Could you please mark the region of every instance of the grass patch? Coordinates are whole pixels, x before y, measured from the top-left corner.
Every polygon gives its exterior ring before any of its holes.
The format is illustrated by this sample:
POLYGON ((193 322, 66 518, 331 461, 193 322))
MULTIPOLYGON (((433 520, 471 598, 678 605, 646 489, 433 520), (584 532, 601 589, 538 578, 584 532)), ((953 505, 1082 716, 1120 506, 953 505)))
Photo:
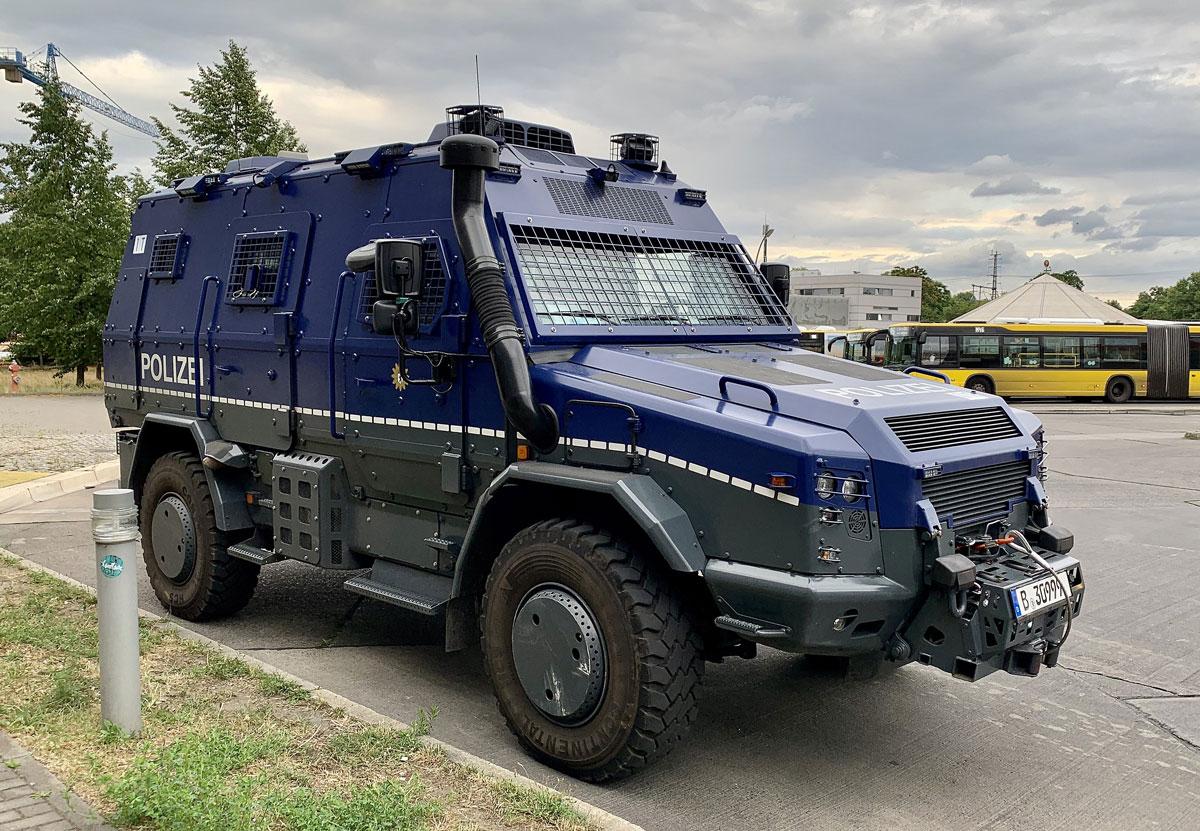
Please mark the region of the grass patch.
MULTIPOLYGON (((103 381, 95 379, 95 367, 89 367, 85 374, 85 384, 82 388, 75 385, 75 371, 72 370, 62 375, 57 375, 59 370, 52 368, 25 367, 20 372, 21 381, 17 395, 60 394, 71 395, 103 393, 103 381)), ((8 395, 9 380, 6 374, 3 380, 3 390, 8 395)))
POLYGON ((117 826, 152 831, 358 831, 482 831, 492 829, 583 831, 589 827, 562 795, 495 782, 478 771, 456 763, 421 740, 434 727, 437 709, 422 711, 408 730, 365 724, 319 701, 300 685, 180 636, 158 622, 141 622, 144 732, 136 738, 100 721, 94 596, 51 576, 22 569, 14 558, 0 556, 0 726, 117 826))
POLYGON ((1185 432, 1183 436, 1184 440, 1200 440, 1200 432, 1185 432))

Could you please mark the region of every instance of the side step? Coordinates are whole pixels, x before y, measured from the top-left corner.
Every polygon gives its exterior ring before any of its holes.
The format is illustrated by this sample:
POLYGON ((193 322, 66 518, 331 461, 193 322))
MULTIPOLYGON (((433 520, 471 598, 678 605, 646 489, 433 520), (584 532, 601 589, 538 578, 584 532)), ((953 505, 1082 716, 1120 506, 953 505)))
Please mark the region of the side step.
POLYGON ((791 631, 789 626, 765 626, 728 615, 721 615, 714 619, 714 625, 721 629, 746 637, 764 640, 787 637, 791 631))
POLYGON ((432 616, 440 614, 448 603, 453 582, 450 577, 383 560, 376 560, 370 573, 351 578, 343 584, 345 589, 368 598, 391 604, 423 615, 432 616))
POLYGON ((231 556, 261 566, 281 561, 283 557, 269 550, 261 548, 249 542, 243 542, 227 547, 227 553, 231 556))

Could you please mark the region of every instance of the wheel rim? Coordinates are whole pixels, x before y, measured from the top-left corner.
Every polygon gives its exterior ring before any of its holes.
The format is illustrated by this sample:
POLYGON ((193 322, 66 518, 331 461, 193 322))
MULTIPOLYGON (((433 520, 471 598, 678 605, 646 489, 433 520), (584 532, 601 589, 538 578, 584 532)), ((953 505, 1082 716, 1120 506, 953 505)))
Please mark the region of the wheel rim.
POLYGON ((186 503, 177 495, 172 493, 163 497, 156 506, 151 525, 151 539, 156 562, 163 575, 173 582, 180 583, 185 582, 191 574, 195 565, 196 543, 195 526, 186 503))
POLYGON ((566 724, 581 724, 594 714, 603 696, 606 677, 605 650, 601 631, 589 609, 575 594, 560 586, 544 585, 535 588, 527 595, 515 614, 512 629, 512 649, 516 673, 527 697, 542 712, 554 721, 566 724))
POLYGON ((972 386, 973 389, 979 392, 988 392, 988 385, 986 381, 976 380, 972 386))

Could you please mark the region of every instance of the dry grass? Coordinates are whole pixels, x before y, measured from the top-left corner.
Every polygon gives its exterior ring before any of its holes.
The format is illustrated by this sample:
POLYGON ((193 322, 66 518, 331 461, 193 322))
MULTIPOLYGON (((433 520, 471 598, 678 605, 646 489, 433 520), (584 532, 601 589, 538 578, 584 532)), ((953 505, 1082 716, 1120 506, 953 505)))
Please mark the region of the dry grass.
MULTIPOLYGON (((55 377, 58 370, 51 368, 39 368, 25 367, 20 372, 21 382, 17 395, 62 394, 67 395, 94 394, 103 393, 103 382, 96 379, 94 367, 89 367, 85 375, 85 387, 75 386, 75 374, 73 370, 59 377, 55 377)), ((3 394, 10 394, 10 378, 5 363, 0 384, 3 394)))
POLYGON ((31 471, 10 471, 0 470, 0 488, 16 485, 43 477, 50 474, 45 472, 31 471))
POLYGON ((580 831, 589 827, 561 796, 496 782, 426 746, 420 739, 432 716, 404 731, 369 726, 315 699, 294 684, 178 636, 160 624, 144 621, 141 636, 145 730, 140 738, 129 738, 111 726, 100 726, 93 596, 3 557, 0 568, 0 727, 28 748, 78 794, 119 825, 167 831, 265 829, 395 828, 467 831, 471 829, 545 829, 580 831))

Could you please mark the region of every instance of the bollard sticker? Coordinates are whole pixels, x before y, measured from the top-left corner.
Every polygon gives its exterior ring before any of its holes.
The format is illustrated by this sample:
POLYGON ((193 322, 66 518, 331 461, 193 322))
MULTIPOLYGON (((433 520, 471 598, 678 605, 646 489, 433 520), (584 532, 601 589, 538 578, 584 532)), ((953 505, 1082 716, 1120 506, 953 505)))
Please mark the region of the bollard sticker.
POLYGON ((123 572, 124 566, 123 559, 115 555, 107 555, 100 561, 100 571, 104 576, 112 578, 118 577, 123 572))

